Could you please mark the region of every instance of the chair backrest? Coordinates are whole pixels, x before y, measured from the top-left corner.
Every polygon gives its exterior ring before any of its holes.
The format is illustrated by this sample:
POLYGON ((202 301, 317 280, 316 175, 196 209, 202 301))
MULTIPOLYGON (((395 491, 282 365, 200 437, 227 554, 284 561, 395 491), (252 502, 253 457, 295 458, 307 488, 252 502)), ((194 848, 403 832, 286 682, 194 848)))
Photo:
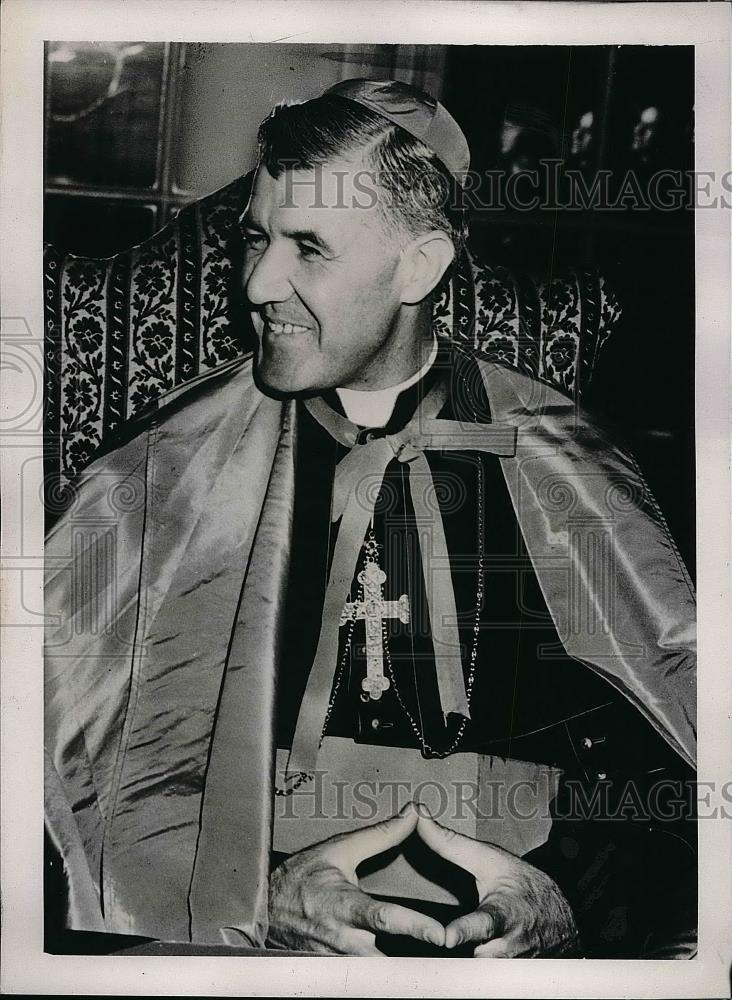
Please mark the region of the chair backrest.
MULTIPOLYGON (((64 494, 74 476, 86 466, 100 446, 109 444, 128 420, 154 404, 164 393, 228 362, 251 347, 249 321, 236 288, 242 247, 239 220, 248 198, 252 175, 246 175, 198 202, 187 206, 149 241, 107 259, 77 258, 48 245, 45 254, 44 293, 46 330, 45 471, 47 505, 51 511, 65 503, 64 494)), ((433 309, 436 333, 476 346, 489 358, 527 371, 578 399, 591 378, 600 352, 621 312, 616 299, 597 272, 572 272, 543 284, 481 263, 465 254, 433 309)))

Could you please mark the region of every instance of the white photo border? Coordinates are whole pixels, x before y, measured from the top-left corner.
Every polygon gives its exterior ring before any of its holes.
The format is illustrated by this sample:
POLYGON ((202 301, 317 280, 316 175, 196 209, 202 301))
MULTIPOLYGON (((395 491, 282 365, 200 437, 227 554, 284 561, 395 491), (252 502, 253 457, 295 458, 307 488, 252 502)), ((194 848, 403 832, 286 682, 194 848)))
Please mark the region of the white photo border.
MULTIPOLYGON (((572 960, 491 962, 485 960, 292 958, 57 956, 43 954, 42 885, 42 628, 19 624, 42 613, 42 428, 39 424, 43 374, 42 234, 43 40, 103 40, 384 43, 517 45, 668 44, 695 45, 696 170, 730 170, 730 6, 726 3, 483 3, 442 0, 269 0, 5 0, 2 11, 2 188, 2 253, 3 395, 0 401, 0 461, 4 513, 2 535, 2 839, 3 943, 0 988, 4 993, 253 996, 385 996, 708 997, 729 995, 732 948, 731 821, 711 818, 699 822, 699 956, 690 962, 572 960)), ((732 696, 730 601, 730 218, 728 207, 696 212, 696 399, 699 632, 699 779, 715 797, 730 776, 732 696)))

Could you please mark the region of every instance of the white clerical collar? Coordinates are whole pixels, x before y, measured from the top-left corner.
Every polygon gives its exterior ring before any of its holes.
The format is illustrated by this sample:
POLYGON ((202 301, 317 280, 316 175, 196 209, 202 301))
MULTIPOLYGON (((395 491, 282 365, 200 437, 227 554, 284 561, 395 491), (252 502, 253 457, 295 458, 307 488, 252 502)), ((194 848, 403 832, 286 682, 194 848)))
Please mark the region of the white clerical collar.
POLYGON ((434 337, 431 353, 426 363, 415 373, 407 379, 394 386, 376 390, 358 390, 343 388, 335 389, 347 418, 354 423, 363 427, 383 427, 388 423, 400 394, 425 376, 435 361, 438 351, 438 343, 434 337))

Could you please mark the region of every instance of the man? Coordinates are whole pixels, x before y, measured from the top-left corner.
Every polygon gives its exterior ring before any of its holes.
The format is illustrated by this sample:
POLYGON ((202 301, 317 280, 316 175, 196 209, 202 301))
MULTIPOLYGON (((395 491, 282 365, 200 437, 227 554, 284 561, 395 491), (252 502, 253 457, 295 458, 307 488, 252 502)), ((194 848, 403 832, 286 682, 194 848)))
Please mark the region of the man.
POLYGON ((242 279, 258 339, 256 354, 174 398, 124 446, 94 462, 83 478, 77 505, 49 538, 48 615, 59 615, 47 645, 48 826, 68 868, 70 926, 152 936, 358 955, 442 951, 480 956, 689 954, 693 951, 694 854, 687 808, 648 824, 654 773, 679 792, 694 757, 693 593, 667 529, 634 463, 555 390, 432 336, 431 300, 465 243, 463 212, 456 199, 470 161, 464 135, 441 104, 403 84, 347 80, 312 102, 276 109, 260 130, 260 162, 242 224, 246 248, 242 279), (352 807, 337 837, 322 804, 373 776, 406 792, 391 819, 375 804, 370 824, 352 807), (99 527, 111 489, 133 494, 115 528, 124 560, 115 575, 71 593, 81 568, 100 564, 99 527), (497 785, 506 793, 497 815, 475 809, 465 828, 456 792, 470 776, 480 806, 497 785), (429 780, 447 796, 437 821, 411 794, 429 780), (592 805, 598 787, 610 791, 600 813, 578 808, 575 792, 592 805), (459 886, 462 872, 468 891, 430 897, 426 884, 459 886), (320 796, 314 823, 306 824, 301 803, 320 796), (518 809, 518 788, 528 790, 530 810, 518 809), (626 784, 636 811, 628 816, 626 784))

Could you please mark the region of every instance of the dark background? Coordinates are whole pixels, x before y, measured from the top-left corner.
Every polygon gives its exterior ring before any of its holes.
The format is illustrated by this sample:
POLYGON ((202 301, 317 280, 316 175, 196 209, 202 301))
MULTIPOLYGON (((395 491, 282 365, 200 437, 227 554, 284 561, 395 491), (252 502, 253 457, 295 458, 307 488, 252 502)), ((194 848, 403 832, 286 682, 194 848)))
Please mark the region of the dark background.
MULTIPOLYGON (((469 137, 474 171, 530 169, 549 157, 592 178, 597 170, 610 169, 615 186, 631 170, 642 183, 656 171, 693 168, 693 48, 689 46, 490 47, 354 46, 51 42, 46 49, 46 238, 62 249, 82 255, 107 256, 145 239, 166 223, 181 206, 224 185, 254 165, 256 126, 275 102, 284 98, 308 98, 340 79, 353 76, 394 77, 423 86, 446 104, 469 137)), ((694 570, 694 217, 690 207, 661 211, 630 207, 613 211, 576 211, 551 205, 531 212, 476 209, 471 214, 471 247, 485 260, 545 278, 572 268, 599 267, 620 299, 624 317, 604 350, 586 402, 612 422, 636 454, 666 514, 690 571, 694 570)))

